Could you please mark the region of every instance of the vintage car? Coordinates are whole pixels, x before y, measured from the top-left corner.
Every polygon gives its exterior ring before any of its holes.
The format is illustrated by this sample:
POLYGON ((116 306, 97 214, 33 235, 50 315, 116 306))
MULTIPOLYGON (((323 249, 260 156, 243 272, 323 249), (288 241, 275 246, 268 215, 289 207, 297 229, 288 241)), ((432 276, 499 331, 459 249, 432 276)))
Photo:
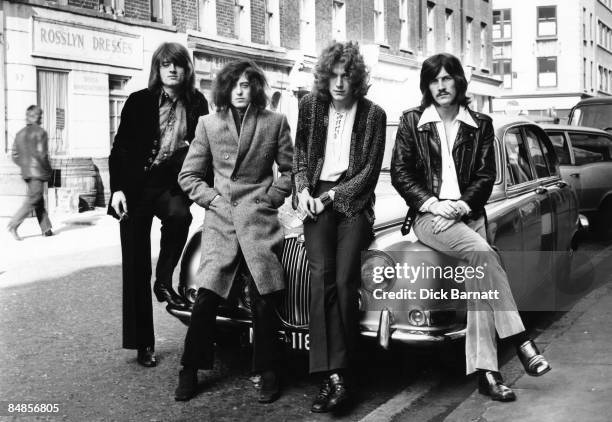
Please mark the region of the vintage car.
POLYGON ((568 123, 573 126, 582 126, 593 127, 608 131, 612 131, 612 97, 608 96, 600 96, 598 97, 587 98, 580 101, 573 107, 568 118, 568 123))
POLYGON ((556 151, 560 164, 561 177, 573 186, 577 193, 579 204, 579 211, 587 217, 598 234, 609 238, 612 234, 612 134, 595 128, 576 126, 541 125, 549 137, 556 151))
MULTIPOLYGON (((539 126, 527 120, 495 120, 496 133, 495 146, 498 173, 493 192, 487 206, 489 239, 501 251, 512 255, 505 264, 519 309, 527 309, 543 299, 533 292, 543 285, 553 284, 569 275, 568 259, 560 260, 537 251, 571 251, 575 246, 579 225, 577 198, 572 188, 561 179, 556 155, 550 140, 539 126)), ((372 279, 372 268, 382 266, 393 266, 399 263, 442 265, 456 265, 460 263, 420 243, 412 231, 404 237, 399 231, 408 207, 390 184, 389 164, 394 138, 390 135, 376 194, 375 238, 362 257, 362 285, 360 289, 361 331, 363 336, 377 339, 378 343, 385 348, 395 342, 417 345, 441 344, 465 336, 466 300, 427 298, 412 300, 396 300, 404 290, 415 287, 409 281, 392 276, 379 280, 372 279), (388 297, 390 293, 396 294, 395 300, 388 297)), ((279 212, 287 230, 282 260, 286 270, 287 286, 282 303, 278 310, 285 339, 294 349, 308 349, 309 295, 310 277, 301 226, 286 203, 279 212)), ((193 302, 199 285, 195 273, 199 265, 201 234, 197 233, 189 241, 182 258, 179 291, 188 301, 193 302)), ((250 327, 248 295, 243 291, 218 311, 217 328, 250 327)), ((419 287, 434 292, 456 281, 433 277, 419 280, 419 287)), ((172 314, 187 323, 190 316, 189 310, 167 309, 172 314)))

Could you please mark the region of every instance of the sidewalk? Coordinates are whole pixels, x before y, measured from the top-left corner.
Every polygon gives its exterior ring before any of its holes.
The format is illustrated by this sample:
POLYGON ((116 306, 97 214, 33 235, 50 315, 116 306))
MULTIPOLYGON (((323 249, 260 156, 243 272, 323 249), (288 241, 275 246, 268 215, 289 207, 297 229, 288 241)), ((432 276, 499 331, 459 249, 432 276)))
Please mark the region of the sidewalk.
MULTIPOLYGON (((15 241, 5 227, 11 218, 4 217, 0 218, 0 288, 27 283, 48 278, 49 274, 60 275, 91 266, 112 265, 120 265, 121 261, 120 239, 118 222, 106 214, 106 208, 97 208, 88 212, 69 214, 51 214, 50 218, 53 225, 54 236, 42 237, 36 218, 27 218, 19 228, 18 233, 24 240, 15 241), (46 267, 38 265, 38 256, 55 259, 46 267)), ((153 259, 157 258, 159 252, 160 228, 160 220, 154 218, 151 234, 151 246, 153 259)), ((196 205, 192 205, 193 222, 190 228, 190 234, 197 230, 203 220, 204 210, 196 205)))
POLYGON ((481 395, 476 391, 450 414, 444 420, 449 422, 484 421, 508 421, 561 422, 566 421, 603 422, 612 421, 612 274, 608 272, 607 282, 591 292, 536 339, 537 344, 553 367, 552 371, 542 377, 537 378, 526 375, 517 359, 513 359, 502 368, 503 375, 517 395, 517 401, 513 403, 503 403, 492 401, 481 395))

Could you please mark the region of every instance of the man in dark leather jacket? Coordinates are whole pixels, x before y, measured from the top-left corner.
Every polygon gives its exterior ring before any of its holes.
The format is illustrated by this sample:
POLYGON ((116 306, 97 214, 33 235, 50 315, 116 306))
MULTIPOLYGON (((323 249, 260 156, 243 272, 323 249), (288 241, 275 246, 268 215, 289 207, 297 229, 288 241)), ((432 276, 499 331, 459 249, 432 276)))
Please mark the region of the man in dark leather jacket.
POLYGON ((26 110, 26 126, 17 133, 12 150, 13 161, 20 167, 22 176, 28 187, 28 194, 22 206, 15 214, 8 225, 8 230, 16 240, 22 240, 16 231, 19 226, 34 208, 43 236, 49 236, 53 235, 51 223, 44 205, 44 184, 51 177, 51 167, 48 155, 48 134, 40 125, 43 111, 40 107, 33 105, 26 110))
POLYGON ((485 205, 491 194, 496 174, 494 146, 494 131, 491 118, 468 109, 469 100, 466 96, 467 82, 460 61, 450 54, 439 54, 428 58, 422 65, 420 87, 423 97, 421 106, 404 112, 400 121, 391 166, 392 184, 409 205, 410 211, 402 231, 406 232, 413 220, 415 233, 420 241, 434 249, 467 262, 471 268, 484 268, 484 276, 465 279, 465 292, 498 291, 498 300, 468 300, 466 340, 466 373, 479 372, 479 392, 499 401, 512 401, 516 398, 512 390, 504 385, 498 367, 495 333, 501 338, 511 337, 517 348, 517 352, 528 374, 536 376, 542 375, 550 370, 550 366, 526 335, 504 270, 499 257, 486 240, 486 220, 485 205))

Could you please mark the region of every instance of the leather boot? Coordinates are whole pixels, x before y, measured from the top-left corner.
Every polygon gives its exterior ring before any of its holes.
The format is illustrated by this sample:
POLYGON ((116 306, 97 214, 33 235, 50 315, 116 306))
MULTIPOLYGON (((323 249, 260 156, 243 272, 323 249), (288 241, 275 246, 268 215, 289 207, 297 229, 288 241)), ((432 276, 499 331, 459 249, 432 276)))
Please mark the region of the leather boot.
POLYGON ((279 378, 276 372, 272 370, 268 370, 263 372, 261 376, 261 386, 258 399, 258 403, 270 403, 276 401, 280 396, 280 385, 279 378))
POLYGON ((331 392, 328 404, 328 409, 331 411, 336 410, 342 406, 347 403, 350 397, 345 380, 343 376, 337 373, 332 373, 329 378, 331 385, 331 392))
POLYGON ((179 383, 175 391, 175 401, 188 401, 196 395, 197 391, 198 382, 197 375, 197 368, 183 367, 179 373, 179 383))
POLYGON ((329 377, 325 377, 320 387, 319 393, 318 393, 313 402, 311 407, 311 411, 315 413, 324 413, 329 411, 329 400, 331 393, 331 382, 329 377))
POLYGON ((494 400, 503 402, 507 402, 516 400, 516 395, 510 388, 505 385, 502 377, 499 372, 491 371, 479 370, 479 392, 484 395, 490 396, 494 400))
POLYGON ((550 371, 551 367, 547 361, 540 353, 536 345, 532 340, 528 340, 517 347, 517 353, 521 362, 522 363, 527 374, 534 376, 540 376, 550 371))
POLYGON ((167 302, 171 307, 179 309, 183 309, 187 308, 187 304, 185 302, 176 292, 169 284, 156 281, 153 287, 153 291, 156 297, 159 302, 167 302))
POLYGON ((149 346, 147 347, 139 348, 137 352, 137 360, 139 364, 145 367, 155 367, 157 364, 156 355, 155 357, 154 347, 149 346))

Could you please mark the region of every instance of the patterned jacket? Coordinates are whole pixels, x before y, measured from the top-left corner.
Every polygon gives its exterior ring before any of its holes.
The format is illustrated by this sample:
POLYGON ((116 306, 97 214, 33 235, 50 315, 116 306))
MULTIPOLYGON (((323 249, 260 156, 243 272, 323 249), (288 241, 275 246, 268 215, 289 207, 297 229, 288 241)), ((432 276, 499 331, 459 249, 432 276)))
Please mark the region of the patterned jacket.
MULTIPOLYGON (((348 170, 338 179, 338 184, 334 189, 335 193, 333 208, 347 217, 352 217, 365 210, 371 224, 374 220, 373 206, 375 199, 374 191, 380 173, 385 147, 386 125, 386 115, 383 108, 364 98, 358 102, 354 124, 352 130, 348 170)), ((300 100, 293 165, 294 190, 293 207, 297 207, 297 192, 301 192, 306 187, 313 192, 319 180, 325 156, 325 150, 328 126, 329 103, 321 101, 314 94, 309 94, 300 100)))

